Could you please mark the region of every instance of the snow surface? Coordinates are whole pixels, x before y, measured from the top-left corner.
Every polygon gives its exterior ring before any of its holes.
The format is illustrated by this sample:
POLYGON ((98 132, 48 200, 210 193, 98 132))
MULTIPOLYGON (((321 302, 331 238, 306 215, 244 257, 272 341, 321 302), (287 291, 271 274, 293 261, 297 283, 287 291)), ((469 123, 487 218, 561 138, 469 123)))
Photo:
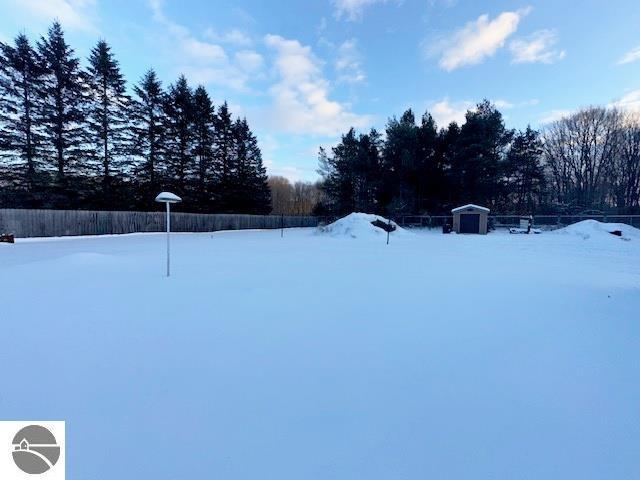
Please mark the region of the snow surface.
POLYGON ((555 234, 575 235, 585 240, 592 238, 614 240, 630 240, 634 239, 640 242, 640 230, 632 226, 621 223, 605 223, 590 219, 588 219, 554 231, 555 234), (610 233, 615 231, 620 231, 622 234, 621 238, 610 233))
POLYGON ((254 231, 175 235, 172 241, 172 278, 164 278, 165 237, 161 234, 22 241, 0 247, 0 416, 4 419, 66 419, 68 478, 133 480, 260 479, 470 479, 580 480, 640 479, 640 242, 593 235, 586 241, 576 235, 445 235, 429 232, 398 236, 387 247, 384 236, 328 238, 310 230, 254 231))
POLYGON ((362 213, 352 213, 328 225, 318 228, 318 233, 334 237, 366 238, 387 237, 387 232, 383 229, 375 226, 371 223, 377 220, 386 224, 390 223, 396 228, 391 234, 392 237, 406 235, 408 232, 396 224, 396 223, 378 215, 362 213))

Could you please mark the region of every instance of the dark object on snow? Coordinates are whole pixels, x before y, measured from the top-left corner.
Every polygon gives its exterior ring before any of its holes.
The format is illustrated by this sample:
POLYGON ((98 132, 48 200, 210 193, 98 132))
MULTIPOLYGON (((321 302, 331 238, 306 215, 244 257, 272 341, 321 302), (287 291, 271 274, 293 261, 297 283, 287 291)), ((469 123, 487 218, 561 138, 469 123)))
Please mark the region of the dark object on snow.
POLYGON ((613 231, 608 233, 612 233, 610 234, 620 237, 622 237, 622 231, 620 230, 615 230, 613 231))
POLYGON ((0 234, 0 243, 15 243, 15 239, 13 234, 0 234))
POLYGON ((444 223, 442 229, 443 234, 450 234, 452 231, 452 225, 448 223, 444 223))
POLYGON ((382 229, 386 232, 392 232, 396 230, 396 228, 393 224, 384 222, 379 219, 374 220, 376 221, 371 222, 374 226, 382 229))

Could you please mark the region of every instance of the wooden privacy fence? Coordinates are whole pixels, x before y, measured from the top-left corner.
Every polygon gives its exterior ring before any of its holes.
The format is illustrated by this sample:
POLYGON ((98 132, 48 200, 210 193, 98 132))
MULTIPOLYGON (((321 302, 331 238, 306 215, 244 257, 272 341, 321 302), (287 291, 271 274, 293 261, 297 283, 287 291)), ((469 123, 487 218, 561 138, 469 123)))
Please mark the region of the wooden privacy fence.
MULTIPOLYGON (((92 211, 63 210, 6 209, 0 209, 0 233, 13 234, 17 237, 39 237, 117 234, 148 232, 160 232, 165 230, 165 212, 92 211)), ((209 232, 222 230, 269 229, 300 227, 316 227, 322 219, 314 216, 249 215, 237 214, 205 214, 177 213, 171 212, 171 230, 177 232, 209 232)))

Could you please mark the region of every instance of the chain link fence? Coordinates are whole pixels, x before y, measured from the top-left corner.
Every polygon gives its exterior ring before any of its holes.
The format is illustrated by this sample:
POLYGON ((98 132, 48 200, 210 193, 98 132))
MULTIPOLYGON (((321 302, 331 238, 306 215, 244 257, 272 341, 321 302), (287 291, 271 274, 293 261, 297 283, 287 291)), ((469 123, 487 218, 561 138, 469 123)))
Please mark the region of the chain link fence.
MULTIPOLYGON (((624 223, 640 229, 640 215, 533 215, 533 225, 545 229, 557 229, 584 220, 591 219, 607 223, 624 223)), ((405 228, 440 228, 447 224, 452 224, 454 218, 450 215, 434 216, 403 215, 394 220, 400 225, 405 228)), ((489 215, 489 223, 495 228, 504 228, 519 227, 521 218, 526 218, 526 217, 515 215, 489 215)))

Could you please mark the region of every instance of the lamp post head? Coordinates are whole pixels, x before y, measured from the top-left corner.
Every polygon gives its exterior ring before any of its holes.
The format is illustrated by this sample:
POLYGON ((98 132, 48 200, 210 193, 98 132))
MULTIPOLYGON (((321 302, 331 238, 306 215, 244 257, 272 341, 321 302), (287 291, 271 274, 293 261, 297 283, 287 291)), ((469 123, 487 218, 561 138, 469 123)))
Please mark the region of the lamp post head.
POLYGON ((160 192, 155 199, 156 202, 163 203, 178 203, 182 201, 182 199, 176 195, 170 192, 160 192))

